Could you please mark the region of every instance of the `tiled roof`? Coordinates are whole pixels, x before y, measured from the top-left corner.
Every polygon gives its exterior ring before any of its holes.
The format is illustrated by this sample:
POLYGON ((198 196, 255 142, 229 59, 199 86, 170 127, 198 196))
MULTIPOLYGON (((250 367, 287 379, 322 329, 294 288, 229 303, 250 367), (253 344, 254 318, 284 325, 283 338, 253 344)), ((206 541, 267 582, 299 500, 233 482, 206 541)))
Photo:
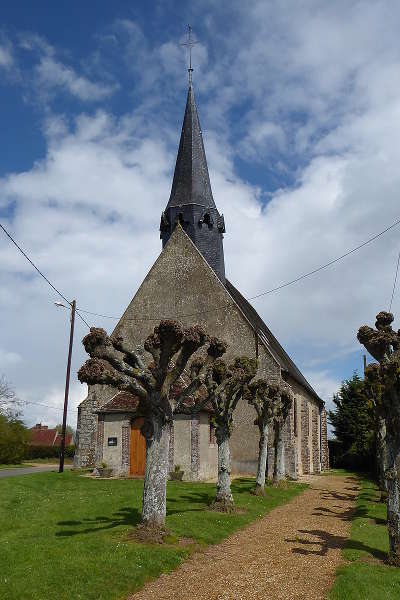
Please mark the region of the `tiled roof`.
MULTIPOLYGON (((68 433, 66 433, 65 440, 65 447, 73 445, 73 435, 68 433)), ((55 446, 61 446, 61 441, 62 437, 61 434, 58 434, 54 443, 55 446)))
POLYGON ((32 433, 32 435, 30 443, 33 445, 38 445, 53 446, 58 433, 56 429, 41 429, 33 428, 30 430, 32 433))
MULTIPOLYGON (((30 444, 32 445, 55 446, 61 446, 61 434, 58 433, 57 429, 49 429, 45 428, 41 429, 35 427, 30 430, 32 434, 30 444)), ((68 433, 67 432, 65 440, 65 445, 69 446, 73 444, 73 435, 68 433)))
POLYGON ((103 413, 110 412, 136 412, 138 407, 139 402, 139 398, 128 392, 122 391, 116 394, 97 411, 103 413))
MULTIPOLYGON (((139 401, 138 397, 128 392, 122 391, 116 394, 97 411, 98 413, 129 412, 135 413, 138 409, 139 401)), ((190 398, 184 400, 182 413, 190 413, 193 403, 190 398)), ((179 384, 175 384, 171 391, 171 396, 172 398, 178 393, 180 388, 179 384)), ((204 406, 203 410, 207 412, 213 412, 212 406, 208 403, 204 406)))
POLYGON ((311 395, 321 403, 324 403, 288 355, 253 307, 250 304, 234 286, 226 278, 225 284, 228 291, 236 303, 242 311, 264 344, 270 351, 281 367, 283 371, 285 371, 295 379, 299 383, 310 392, 311 395))

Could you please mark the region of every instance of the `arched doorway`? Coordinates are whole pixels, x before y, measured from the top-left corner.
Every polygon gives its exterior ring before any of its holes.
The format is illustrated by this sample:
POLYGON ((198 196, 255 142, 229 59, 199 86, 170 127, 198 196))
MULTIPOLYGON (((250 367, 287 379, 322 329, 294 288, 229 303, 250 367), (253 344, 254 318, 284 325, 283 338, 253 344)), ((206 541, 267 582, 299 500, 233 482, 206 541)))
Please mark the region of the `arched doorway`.
POLYGON ((135 476, 143 476, 145 472, 146 452, 146 441, 141 432, 141 428, 144 422, 144 418, 137 418, 132 422, 131 426, 130 449, 130 475, 135 476))

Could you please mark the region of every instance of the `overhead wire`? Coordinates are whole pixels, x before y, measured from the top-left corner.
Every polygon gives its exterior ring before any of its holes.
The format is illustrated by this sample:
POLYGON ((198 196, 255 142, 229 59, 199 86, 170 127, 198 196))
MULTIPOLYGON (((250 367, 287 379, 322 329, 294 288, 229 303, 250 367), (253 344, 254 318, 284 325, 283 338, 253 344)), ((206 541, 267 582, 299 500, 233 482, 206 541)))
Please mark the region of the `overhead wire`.
MULTIPOLYGON (((41 406, 57 410, 62 411, 64 410, 63 407, 58 407, 38 402, 24 400, 23 403, 25 404, 29 404, 41 406)), ((68 411, 71 412, 78 412, 77 410, 68 408, 68 411)))
POLYGON ((289 286, 302 280, 336 263, 362 248, 369 244, 392 229, 400 224, 400 219, 382 231, 376 234, 370 238, 354 248, 348 251, 342 255, 317 268, 298 277, 288 282, 276 287, 261 293, 249 298, 249 300, 253 300, 289 286))
MULTIPOLYGON (((314 269, 278 286, 248 298, 247 300, 253 300, 272 293, 292 285, 325 269, 340 261, 364 247, 383 235, 400 224, 400 218, 388 227, 374 235, 357 246, 336 258, 314 269)), ((229 306, 229 304, 219 307, 215 307, 206 311, 200 311, 196 313, 180 315, 176 315, 169 317, 164 316, 139 318, 125 318, 126 321, 140 322, 149 321, 156 321, 167 318, 186 318, 223 310, 229 306)), ((98 313, 79 308, 79 311, 91 315, 114 320, 120 320, 120 317, 98 313)), ((394 288, 395 289, 400 260, 400 252, 397 267, 394 288)), ((394 289, 392 295, 392 301, 394 294, 394 289)))
MULTIPOLYGON (((43 273, 29 257, 16 241, 0 222, 0 227, 6 235, 19 251, 25 258, 33 267, 37 272, 48 284, 61 298, 71 306, 72 306, 72 302, 67 299, 43 273)), ((79 318, 84 322, 86 326, 90 329, 90 326, 82 316, 78 313, 79 318)))
MULTIPOLYGON (((386 228, 345 253, 318 267, 291 280, 268 290, 248 298, 248 300, 254 300, 285 288, 313 275, 329 267, 371 243, 392 229, 400 224, 400 218, 386 228)), ((11 241, 35 269, 52 288, 71 306, 72 303, 60 292, 40 270, 17 243, 0 222, 0 227, 11 241)), ((120 320, 120 317, 98 313, 77 307, 76 312, 78 316, 85 324, 89 329, 90 326, 80 313, 88 314, 102 318, 120 320)), ((186 318, 223 310, 227 308, 229 304, 219 307, 214 307, 206 311, 200 311, 196 313, 180 315, 174 315, 168 318, 186 318)), ((156 317, 127 318, 126 320, 135 322, 154 321, 169 317, 163 316, 156 317)), ((400 260, 400 252, 399 252, 394 283, 390 305, 391 309, 397 281, 400 260)))
POLYGON ((392 292, 389 309, 389 312, 391 312, 392 305, 395 293, 398 275, 400 260, 400 249, 399 251, 397 261, 396 269, 395 274, 393 287, 392 292))

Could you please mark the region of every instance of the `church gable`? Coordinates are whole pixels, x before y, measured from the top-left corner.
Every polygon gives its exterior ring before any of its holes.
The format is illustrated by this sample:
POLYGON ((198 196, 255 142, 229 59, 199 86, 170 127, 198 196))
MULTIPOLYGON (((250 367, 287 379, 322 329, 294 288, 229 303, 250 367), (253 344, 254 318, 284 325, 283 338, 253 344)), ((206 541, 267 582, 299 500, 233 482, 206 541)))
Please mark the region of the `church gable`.
POLYGON ((162 318, 175 319, 187 326, 198 323, 209 333, 219 337, 229 344, 227 358, 238 355, 255 356, 258 352, 261 373, 278 376, 280 371, 278 363, 263 346, 258 344, 254 330, 231 296, 182 228, 177 226, 166 246, 155 262, 115 329, 113 335, 120 335, 132 346, 140 345, 162 318))

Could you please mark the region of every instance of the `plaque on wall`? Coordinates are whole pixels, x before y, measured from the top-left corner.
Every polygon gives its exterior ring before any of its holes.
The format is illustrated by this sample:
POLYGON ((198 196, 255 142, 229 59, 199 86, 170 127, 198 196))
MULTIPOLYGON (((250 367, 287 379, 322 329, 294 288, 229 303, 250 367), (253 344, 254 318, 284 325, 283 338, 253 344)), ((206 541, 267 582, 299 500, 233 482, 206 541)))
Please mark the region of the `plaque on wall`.
POLYGON ((117 437, 108 437, 108 446, 117 446, 117 437))

